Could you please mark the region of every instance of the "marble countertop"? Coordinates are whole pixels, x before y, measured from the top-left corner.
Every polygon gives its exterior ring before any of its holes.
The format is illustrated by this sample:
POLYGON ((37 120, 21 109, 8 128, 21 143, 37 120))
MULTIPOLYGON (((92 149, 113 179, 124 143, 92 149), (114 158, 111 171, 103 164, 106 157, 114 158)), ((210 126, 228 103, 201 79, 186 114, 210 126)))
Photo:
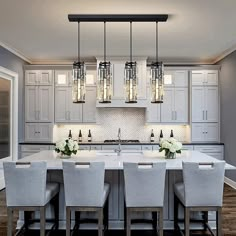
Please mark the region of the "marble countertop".
MULTIPOLYGON (((160 153, 159 151, 140 151, 132 150, 122 151, 121 155, 119 156, 111 150, 95 151, 78 151, 76 155, 72 155, 72 157, 68 159, 61 159, 59 154, 54 151, 50 150, 46 150, 26 157, 19 160, 19 162, 45 161, 47 162, 47 166, 49 170, 58 170, 62 169, 62 161, 64 160, 68 161, 85 162, 105 162, 105 170, 123 170, 123 162, 133 162, 137 163, 142 162, 157 162, 166 161, 166 166, 167 170, 182 170, 182 161, 196 162, 207 163, 217 162, 220 161, 206 154, 196 151, 182 151, 182 153, 176 155, 176 159, 170 159, 166 160, 164 156, 164 152, 160 153)), ((226 163, 226 170, 236 170, 236 167, 226 163)))

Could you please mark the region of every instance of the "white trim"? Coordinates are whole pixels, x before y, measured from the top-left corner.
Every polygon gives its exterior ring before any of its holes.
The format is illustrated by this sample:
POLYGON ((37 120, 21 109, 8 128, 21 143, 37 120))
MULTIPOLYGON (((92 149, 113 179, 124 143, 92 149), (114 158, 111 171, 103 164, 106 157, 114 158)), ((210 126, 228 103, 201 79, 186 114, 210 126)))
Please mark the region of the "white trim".
POLYGON ((23 55, 24 54, 20 52, 16 49, 0 41, 0 46, 1 46, 9 51, 20 58, 29 63, 32 64, 32 61, 30 59, 23 55))
POLYGON ((236 189, 236 182, 226 177, 224 177, 224 182, 231 187, 235 189, 236 189))
MULTIPOLYGON (((0 159, 0 165, 4 161, 14 160, 15 162, 18 158, 18 74, 5 68, 0 66, 0 77, 4 79, 11 80, 11 88, 12 92, 11 101, 12 106, 11 111, 11 157, 0 159), (14 119, 12 116, 14 113, 14 119)), ((2 173, 0 176, 0 188, 1 190, 3 186, 4 188, 4 179, 2 173)))
POLYGON ((214 64, 218 62, 230 54, 236 50, 236 45, 234 45, 234 46, 230 48, 221 54, 217 57, 215 59, 213 62, 213 64, 214 64))

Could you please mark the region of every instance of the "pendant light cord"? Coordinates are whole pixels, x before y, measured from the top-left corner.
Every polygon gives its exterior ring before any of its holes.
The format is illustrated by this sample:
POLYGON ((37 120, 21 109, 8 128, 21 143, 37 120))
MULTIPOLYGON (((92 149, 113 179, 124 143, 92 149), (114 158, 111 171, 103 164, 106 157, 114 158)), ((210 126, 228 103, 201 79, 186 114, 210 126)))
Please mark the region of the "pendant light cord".
POLYGON ((78 22, 78 62, 80 62, 80 22, 78 22))
POLYGON ((130 62, 132 62, 132 20, 130 23, 130 62))
POLYGON ((158 22, 156 22, 156 62, 158 62, 158 22))
POLYGON ((104 62, 106 62, 106 23, 104 20, 104 62))

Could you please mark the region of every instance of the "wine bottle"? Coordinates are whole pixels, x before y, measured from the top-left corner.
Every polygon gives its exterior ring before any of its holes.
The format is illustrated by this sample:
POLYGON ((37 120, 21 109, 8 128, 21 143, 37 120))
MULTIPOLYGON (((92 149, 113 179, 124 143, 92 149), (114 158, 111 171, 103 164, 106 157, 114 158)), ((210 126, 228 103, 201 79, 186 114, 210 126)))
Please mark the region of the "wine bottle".
POLYGON ((163 139, 163 134, 162 130, 160 132, 159 141, 160 143, 163 139))
POLYGON ((173 130, 171 130, 170 137, 174 138, 172 137, 174 137, 173 130))
POLYGON ((90 129, 89 128, 88 138, 88 142, 91 142, 92 141, 92 137, 90 129))
POLYGON ((71 139, 72 139, 72 133, 70 129, 69 132, 68 138, 71 139))
POLYGON ((82 134, 81 129, 79 132, 78 141, 81 142, 82 142, 82 134))
POLYGON ((153 130, 152 128, 150 139, 151 142, 154 142, 154 138, 155 140, 153 130))

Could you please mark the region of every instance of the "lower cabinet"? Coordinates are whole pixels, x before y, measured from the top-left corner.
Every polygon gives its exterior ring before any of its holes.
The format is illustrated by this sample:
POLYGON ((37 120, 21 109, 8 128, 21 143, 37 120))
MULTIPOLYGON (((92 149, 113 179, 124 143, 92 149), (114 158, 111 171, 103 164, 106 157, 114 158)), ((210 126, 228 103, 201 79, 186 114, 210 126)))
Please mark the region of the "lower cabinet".
POLYGON ((25 123, 25 141, 28 142, 51 142, 52 140, 53 128, 53 124, 51 123, 25 123))
POLYGON ((53 145, 42 145, 36 144, 38 145, 20 145, 20 152, 19 159, 26 157, 45 150, 53 150, 55 146, 53 145))
POLYGON ((224 146, 222 145, 195 145, 194 148, 195 151, 199 151, 213 157, 217 159, 222 160, 224 159, 224 146))
POLYGON ((218 123, 192 123, 192 142, 218 142, 219 140, 219 127, 218 123))

